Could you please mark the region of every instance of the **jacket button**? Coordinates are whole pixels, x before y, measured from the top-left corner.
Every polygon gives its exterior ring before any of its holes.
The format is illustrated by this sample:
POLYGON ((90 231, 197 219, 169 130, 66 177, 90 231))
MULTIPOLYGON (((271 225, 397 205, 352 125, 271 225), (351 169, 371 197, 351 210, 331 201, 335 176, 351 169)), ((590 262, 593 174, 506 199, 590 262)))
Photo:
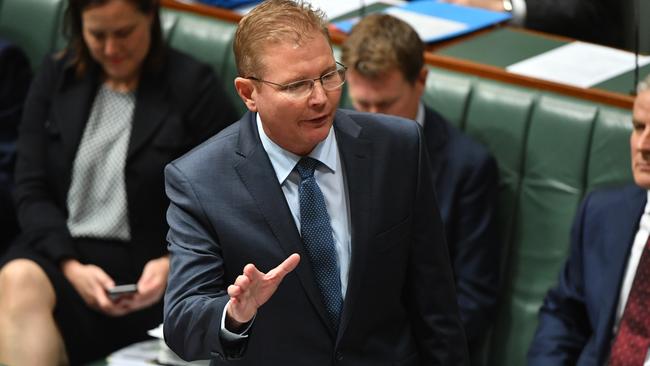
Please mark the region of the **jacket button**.
POLYGON ((343 353, 339 351, 337 351, 335 356, 337 361, 342 361, 344 357, 343 358, 343 353))

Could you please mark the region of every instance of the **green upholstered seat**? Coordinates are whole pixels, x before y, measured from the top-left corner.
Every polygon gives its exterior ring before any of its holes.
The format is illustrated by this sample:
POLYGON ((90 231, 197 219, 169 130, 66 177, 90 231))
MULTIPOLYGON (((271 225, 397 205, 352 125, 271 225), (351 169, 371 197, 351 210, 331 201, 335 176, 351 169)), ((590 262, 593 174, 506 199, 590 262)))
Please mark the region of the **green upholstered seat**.
POLYGON ((428 74, 425 94, 423 98, 425 103, 443 115, 449 122, 458 127, 461 127, 465 120, 465 114, 470 93, 472 89, 472 78, 469 78, 465 75, 453 74, 445 72, 439 69, 430 69, 428 74))
POLYGON ((628 114, 621 114, 618 110, 607 108, 601 108, 597 117, 593 132, 586 177, 587 192, 596 188, 606 186, 610 186, 632 181, 631 165, 630 160, 630 150, 627 143, 629 140, 632 129, 631 118, 628 114), (626 145, 620 148, 612 148, 612 146, 619 146, 626 145), (612 169, 612 167, 620 167, 616 169, 612 169))
POLYGON ((55 50, 62 42, 60 27, 63 15, 64 0, 3 0, 0 4, 0 36, 9 40, 23 47, 34 69, 40 67, 43 58, 46 54, 55 50))
POLYGON ((224 88, 228 93, 232 101, 241 108, 243 104, 236 93, 233 82, 234 76, 231 67, 234 63, 232 56, 232 43, 236 27, 233 23, 199 15, 163 9, 162 16, 167 41, 171 46, 190 54, 213 67, 215 71, 222 79, 224 88))

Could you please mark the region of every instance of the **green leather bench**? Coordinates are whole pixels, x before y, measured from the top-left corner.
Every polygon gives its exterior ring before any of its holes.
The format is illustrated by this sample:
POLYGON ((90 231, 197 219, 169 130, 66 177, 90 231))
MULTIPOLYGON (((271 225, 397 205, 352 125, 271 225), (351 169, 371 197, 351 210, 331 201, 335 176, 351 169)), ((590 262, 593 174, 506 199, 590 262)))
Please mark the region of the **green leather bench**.
MULTIPOLYGON (((503 245, 503 285, 496 325, 486 341, 485 354, 476 356, 477 364, 518 366, 525 364, 525 355, 537 323, 537 311, 548 288, 554 284, 568 251, 570 226, 577 207, 585 193, 595 188, 631 181, 628 140, 631 127, 629 111, 502 83, 431 67, 424 102, 439 111, 454 124, 486 145, 496 158, 500 168, 499 224, 503 245)), ((210 64, 221 77, 227 90, 242 112, 246 109, 234 91, 233 82, 236 72, 231 48, 236 24, 187 12, 165 9, 162 16, 165 35, 171 45, 185 51, 210 64)), ((60 49, 64 42, 58 30, 62 17, 63 0, 0 0, 0 36, 10 39, 25 48, 36 69, 45 53, 60 49)), ((345 97, 342 104, 350 105, 345 97)))

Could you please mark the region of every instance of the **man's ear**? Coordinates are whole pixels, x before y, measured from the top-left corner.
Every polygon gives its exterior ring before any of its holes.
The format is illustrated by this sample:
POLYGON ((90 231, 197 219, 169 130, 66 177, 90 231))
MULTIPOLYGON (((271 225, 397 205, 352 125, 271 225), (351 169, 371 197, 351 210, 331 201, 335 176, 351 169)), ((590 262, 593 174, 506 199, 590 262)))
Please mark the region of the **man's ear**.
POLYGON ((419 73, 415 82, 415 86, 420 98, 424 93, 428 74, 428 70, 427 65, 423 66, 419 73))
POLYGON ((240 97, 245 104, 248 109, 252 112, 257 112, 257 107, 254 99, 255 99, 256 90, 252 80, 240 77, 236 77, 234 81, 234 85, 237 92, 240 97))

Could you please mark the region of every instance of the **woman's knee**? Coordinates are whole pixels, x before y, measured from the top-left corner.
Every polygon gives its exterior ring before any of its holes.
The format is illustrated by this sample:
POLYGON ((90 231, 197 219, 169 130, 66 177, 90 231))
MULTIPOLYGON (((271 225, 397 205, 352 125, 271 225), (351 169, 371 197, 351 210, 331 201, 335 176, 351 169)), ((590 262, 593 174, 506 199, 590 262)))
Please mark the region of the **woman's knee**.
POLYGON ((25 259, 17 259, 9 262, 0 269, 0 306, 6 307, 8 306, 17 310, 27 310, 34 307, 43 307, 41 306, 53 307, 55 303, 55 297, 54 290, 47 276, 43 270, 36 262, 25 259))

